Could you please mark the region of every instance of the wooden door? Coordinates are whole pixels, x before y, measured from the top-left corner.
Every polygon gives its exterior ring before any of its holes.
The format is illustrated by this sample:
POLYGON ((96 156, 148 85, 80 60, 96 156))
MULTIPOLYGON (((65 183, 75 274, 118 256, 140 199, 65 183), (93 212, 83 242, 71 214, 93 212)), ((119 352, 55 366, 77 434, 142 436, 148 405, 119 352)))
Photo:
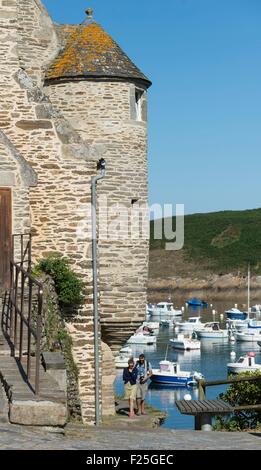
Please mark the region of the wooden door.
POLYGON ((9 286, 10 272, 10 262, 12 254, 12 206, 11 189, 5 188, 0 188, 0 291, 7 288, 9 286))

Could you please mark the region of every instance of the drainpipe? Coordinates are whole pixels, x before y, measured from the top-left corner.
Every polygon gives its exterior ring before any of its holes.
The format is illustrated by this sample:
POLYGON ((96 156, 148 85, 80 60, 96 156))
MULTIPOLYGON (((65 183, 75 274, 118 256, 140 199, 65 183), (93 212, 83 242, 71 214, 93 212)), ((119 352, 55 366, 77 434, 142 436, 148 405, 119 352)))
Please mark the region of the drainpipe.
POLYGON ((96 214, 97 210, 97 182, 105 177, 105 171, 106 163, 104 159, 100 159, 97 165, 97 170, 100 170, 100 174, 92 179, 91 192, 92 214, 92 248, 93 270, 93 301, 94 323, 94 348, 95 370, 95 425, 99 427, 100 421, 100 405, 99 401, 100 393, 99 368, 99 354, 100 350, 99 345, 99 323, 98 300, 98 285, 97 262, 97 218, 96 214))

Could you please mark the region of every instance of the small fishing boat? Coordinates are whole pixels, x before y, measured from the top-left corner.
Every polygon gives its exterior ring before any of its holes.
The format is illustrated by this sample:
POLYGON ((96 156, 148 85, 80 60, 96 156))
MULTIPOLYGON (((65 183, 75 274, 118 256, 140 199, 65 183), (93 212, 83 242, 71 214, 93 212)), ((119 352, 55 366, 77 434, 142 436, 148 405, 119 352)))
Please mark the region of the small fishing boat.
POLYGON ((190 306, 194 306, 207 307, 208 305, 208 303, 206 301, 198 299, 195 297, 191 299, 186 301, 186 303, 190 306))
POLYGON ((224 329, 226 330, 220 329, 219 322, 208 322, 210 323, 205 323, 203 328, 197 331, 196 332, 198 338, 201 339, 223 339, 228 338, 229 334, 228 329, 224 329))
POLYGON ((159 364, 159 369, 152 369, 152 376, 150 377, 152 382, 158 384, 164 385, 181 386, 185 387, 188 386, 197 386, 197 380, 202 379, 203 375, 197 372, 181 371, 178 363, 173 362, 166 360, 162 360, 159 364))
POLYGON ((259 364, 255 363, 255 353, 253 352, 248 352, 246 356, 241 356, 236 362, 232 363, 228 363, 227 366, 228 372, 234 373, 235 374, 245 372, 250 372, 261 371, 261 364, 259 364))
POLYGON ((260 331, 246 330, 246 331, 235 332, 235 337, 237 341, 250 342, 257 342, 261 340, 261 329, 260 331))
POLYGON ((192 336, 186 336, 182 334, 178 334, 175 338, 169 340, 171 345, 176 349, 185 350, 196 350, 200 349, 200 341, 191 337, 192 336))
POLYGON ((182 315, 182 311, 173 307, 173 303, 167 302, 159 302, 151 311, 151 315, 159 317, 160 319, 165 316, 168 317, 176 316, 180 316, 182 315))
POLYGON ((177 326, 181 332, 184 331, 188 331, 192 332, 193 330, 197 330, 203 328, 204 326, 205 325, 201 322, 201 318, 199 317, 189 317, 189 319, 185 322, 179 322, 175 323, 175 326, 177 326))
POLYGON ((246 320, 248 317, 248 313, 246 312, 240 311, 239 309, 235 308, 231 308, 231 309, 225 312, 225 315, 226 313, 228 319, 233 320, 246 320))
POLYGON ((143 332, 138 332, 133 335, 128 339, 127 344, 143 344, 148 345, 155 344, 156 342, 156 336, 155 336, 151 334, 143 334, 143 332))

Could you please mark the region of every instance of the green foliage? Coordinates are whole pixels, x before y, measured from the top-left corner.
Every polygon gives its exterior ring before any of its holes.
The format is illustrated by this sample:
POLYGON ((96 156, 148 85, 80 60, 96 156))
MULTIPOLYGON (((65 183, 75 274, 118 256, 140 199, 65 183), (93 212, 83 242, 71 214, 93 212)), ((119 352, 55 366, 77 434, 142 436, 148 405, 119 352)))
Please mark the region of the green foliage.
MULTIPOLYGON (((187 215, 185 218, 185 234, 184 253, 191 259, 197 262, 204 261, 208 261, 214 271, 226 273, 232 271, 243 270, 244 273, 247 265, 250 261, 252 273, 261 274, 261 209, 254 210, 238 211, 228 211, 212 213, 187 215)), ((155 239, 154 232, 155 221, 151 221, 151 232, 150 245, 151 249, 165 248, 166 240, 164 236, 162 240, 155 239)), ((172 218, 173 231, 175 231, 176 218, 172 218)))
MULTIPOLYGON (((233 406, 258 405, 261 405, 261 380, 257 381, 251 382, 243 381, 245 382, 238 382, 230 385, 226 393, 220 393, 219 398, 227 402, 233 406)), ((259 427, 261 424, 261 409, 255 411, 247 410, 243 410, 239 412, 235 412, 232 417, 220 418, 222 417, 217 418, 216 429, 224 429, 234 431, 259 427)), ((261 372, 257 371, 258 372, 251 372, 239 374, 238 377, 249 375, 249 377, 261 377, 261 372)))
POLYGON ((45 349, 48 351, 54 351, 59 343, 58 342, 58 333, 62 327, 62 324, 60 316, 57 313, 55 306, 55 302, 49 298, 47 302, 47 313, 45 317, 44 327, 45 349))
POLYGON ((68 258, 57 255, 53 255, 44 259, 40 261, 38 265, 35 269, 39 269, 52 277, 55 283, 55 286, 58 297, 59 302, 61 306, 74 306, 82 304, 82 284, 75 273, 72 270, 70 266, 70 262, 68 258))
POLYGON ((78 368, 74 361, 72 351, 72 339, 68 332, 67 332, 64 327, 63 329, 59 330, 57 336, 57 338, 61 346, 61 348, 65 356, 67 365, 68 373, 74 376, 74 380, 77 380, 78 378, 79 373, 78 368))

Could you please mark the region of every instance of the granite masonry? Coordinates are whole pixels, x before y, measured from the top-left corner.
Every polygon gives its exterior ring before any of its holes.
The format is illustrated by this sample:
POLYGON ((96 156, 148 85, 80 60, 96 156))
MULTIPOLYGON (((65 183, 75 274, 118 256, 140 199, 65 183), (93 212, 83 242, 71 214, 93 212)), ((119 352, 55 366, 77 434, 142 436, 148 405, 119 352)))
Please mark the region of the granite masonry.
POLYGON ((94 348, 93 341, 91 221, 91 180, 97 173, 97 162, 102 156, 106 161, 106 178, 98 185, 99 225, 99 279, 101 326, 101 407, 103 415, 114 413, 113 389, 114 373, 113 355, 144 318, 145 313, 148 270, 148 247, 146 206, 147 202, 147 90, 151 83, 104 30, 94 21, 92 11, 87 9, 87 19, 80 25, 55 25, 40 0, 0 0, 0 190, 10 189, 12 196, 12 233, 33 233, 33 259, 37 260, 54 252, 68 256, 86 288, 84 305, 67 325, 73 341, 73 355, 79 371, 78 385, 83 422, 93 423, 95 406, 94 393, 94 348), (146 227, 143 236, 137 233, 141 224, 146 227), (142 218, 137 211, 139 207, 144 208, 142 218), (124 223, 131 220, 133 225, 124 223))

